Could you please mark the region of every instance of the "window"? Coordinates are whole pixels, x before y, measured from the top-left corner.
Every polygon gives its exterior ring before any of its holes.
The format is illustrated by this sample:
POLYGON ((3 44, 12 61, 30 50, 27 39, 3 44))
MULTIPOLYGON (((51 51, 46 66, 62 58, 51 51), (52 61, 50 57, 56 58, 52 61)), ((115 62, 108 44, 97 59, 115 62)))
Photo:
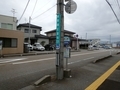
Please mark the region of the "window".
POLYGON ((32 33, 37 33, 37 30, 32 30, 32 33))
POLYGON ((7 23, 1 23, 1 28, 6 29, 11 29, 12 31, 13 27, 13 24, 7 23))
POLYGON ((29 33, 29 29, 24 29, 24 33, 29 33))
POLYGON ((17 39, 15 38, 1 38, 1 39, 3 42, 3 47, 6 48, 13 47, 11 48, 16 48, 17 46, 17 39))
POLYGON ((17 39, 11 39, 11 47, 17 47, 17 39))

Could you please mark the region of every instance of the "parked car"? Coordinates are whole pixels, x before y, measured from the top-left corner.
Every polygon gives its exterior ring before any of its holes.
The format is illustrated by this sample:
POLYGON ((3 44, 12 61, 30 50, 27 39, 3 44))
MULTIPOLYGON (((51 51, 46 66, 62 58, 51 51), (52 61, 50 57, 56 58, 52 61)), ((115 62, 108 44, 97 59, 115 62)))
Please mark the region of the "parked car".
POLYGON ((26 45, 28 49, 28 50, 32 51, 33 50, 33 46, 32 45, 28 43, 24 43, 24 45, 26 45))
POLYGON ((50 50, 48 51, 53 50, 54 50, 54 49, 53 45, 47 44, 43 47, 45 47, 45 50, 50 50))
POLYGON ((44 51, 46 49, 39 43, 35 43, 33 46, 34 51, 35 50, 44 51))
POLYGON ((104 49, 110 49, 112 48, 108 46, 104 46, 104 49))

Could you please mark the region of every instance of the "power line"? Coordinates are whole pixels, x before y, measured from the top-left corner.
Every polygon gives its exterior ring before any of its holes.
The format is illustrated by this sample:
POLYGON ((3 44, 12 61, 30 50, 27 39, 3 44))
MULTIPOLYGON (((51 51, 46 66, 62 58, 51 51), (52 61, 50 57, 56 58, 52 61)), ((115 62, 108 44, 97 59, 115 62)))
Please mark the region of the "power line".
POLYGON ((114 14, 119 24, 120 24, 120 22, 117 16, 110 3, 106 0, 106 1, 110 7, 114 14))
POLYGON ((36 0, 33 10, 31 14, 31 16, 32 16, 36 6, 38 0, 36 0))
POLYGON ((27 4, 19 20, 20 21, 24 14, 30 1, 31 0, 28 0, 27 4))
POLYGON ((32 20, 36 19, 37 18, 51 9, 55 6, 56 6, 56 4, 54 5, 50 8, 45 11, 39 15, 33 18, 32 20))
POLYGON ((117 4, 120 10, 120 5, 118 1, 119 0, 115 0, 117 1, 117 4))
POLYGON ((45 5, 40 8, 39 9, 39 10, 34 13, 36 13, 37 12, 44 7, 49 3, 52 1, 50 0, 45 4, 45 5))
MULTIPOLYGON (((41 21, 45 20, 53 15, 56 15, 54 14, 49 15, 51 14, 48 15, 40 20, 41 21)), ((52 11, 51 13, 53 13, 52 11)))

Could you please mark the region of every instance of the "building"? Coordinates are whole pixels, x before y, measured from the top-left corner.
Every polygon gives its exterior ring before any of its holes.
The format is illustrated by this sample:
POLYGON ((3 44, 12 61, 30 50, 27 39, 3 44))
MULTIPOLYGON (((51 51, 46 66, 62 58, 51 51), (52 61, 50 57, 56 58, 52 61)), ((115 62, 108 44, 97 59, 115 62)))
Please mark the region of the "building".
MULTIPOLYGON (((70 46, 74 49, 78 48, 77 47, 77 43, 80 48, 79 42, 80 43, 82 41, 86 41, 83 39, 81 39, 73 37, 73 36, 75 33, 76 32, 67 31, 69 30, 64 30, 64 36, 68 36, 70 39, 70 46), (78 40, 78 44, 77 42, 78 40)), ((50 44, 55 45, 56 43, 56 30, 55 29, 50 31, 45 32, 45 33, 49 38, 49 40, 50 44)))
POLYGON ((24 35, 23 32, 19 31, 16 30, 17 25, 16 27, 17 19, 14 17, 2 15, 0 15, 0 41, 2 41, 2 49, 0 51, 1 51, 0 56, 2 53, 2 55, 6 54, 10 54, 23 53, 23 42, 24 38, 23 40, 24 35))
POLYGON ((3 15, 0 15, 0 28, 4 29, 15 30, 16 30, 17 22, 17 21, 16 17, 7 16, 3 15))
POLYGON ((44 47, 44 45, 49 43, 49 38, 46 36, 41 34, 42 28, 42 27, 36 25, 30 24, 30 31, 29 28, 29 23, 23 23, 25 24, 20 24, 17 26, 17 30, 24 32, 24 42, 29 42, 30 39, 30 44, 33 44, 37 42, 42 44, 44 47))

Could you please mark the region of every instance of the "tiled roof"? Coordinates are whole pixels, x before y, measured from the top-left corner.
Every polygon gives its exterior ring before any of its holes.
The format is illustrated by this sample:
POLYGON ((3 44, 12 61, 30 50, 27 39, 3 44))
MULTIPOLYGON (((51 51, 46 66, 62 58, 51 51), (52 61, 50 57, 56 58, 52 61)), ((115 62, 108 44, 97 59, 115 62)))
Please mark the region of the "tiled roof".
MULTIPOLYGON (((67 33, 75 34, 76 33, 71 31, 65 30, 63 31, 67 33)), ((46 34, 54 32, 56 32, 56 29, 53 30, 45 32, 46 34)))
MULTIPOLYGON (((22 27, 29 27, 29 23, 25 23, 23 24, 19 24, 17 27, 17 28, 22 27)), ((41 29, 42 27, 36 25, 30 24, 30 27, 33 28, 37 28, 41 30, 43 29, 41 29)))

